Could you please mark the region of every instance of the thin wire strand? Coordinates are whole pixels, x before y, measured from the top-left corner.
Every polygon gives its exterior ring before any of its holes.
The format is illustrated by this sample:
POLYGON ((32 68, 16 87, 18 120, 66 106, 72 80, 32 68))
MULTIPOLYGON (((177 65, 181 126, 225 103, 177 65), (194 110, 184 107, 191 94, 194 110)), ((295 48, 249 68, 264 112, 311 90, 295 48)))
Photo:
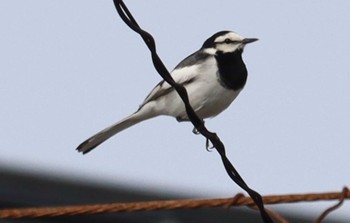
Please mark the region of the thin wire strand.
MULTIPOLYGON (((254 207, 255 203, 250 197, 246 197, 241 194, 239 194, 232 198, 208 199, 196 199, 178 200, 158 201, 138 202, 101 204, 91 205, 80 205, 74 206, 52 207, 28 208, 4 209, 0 210, 0 218, 29 218, 48 217, 65 216, 82 215, 95 214, 110 213, 125 212, 148 211, 184 209, 193 209, 204 208, 221 207, 226 208, 236 206, 245 206, 254 207)), ((263 196, 264 204, 280 204, 285 203, 306 202, 323 201, 339 199, 340 200, 350 199, 350 192, 348 187, 341 192, 316 193, 300 194, 278 195, 263 196)), ((272 215, 279 217, 278 213, 277 215, 272 215)), ((334 207, 331 211, 336 209, 334 207)), ((338 208, 341 205, 337 205, 338 208)), ((282 221, 280 217, 279 221, 282 221)), ((330 211, 325 210, 329 213, 330 211)))
POLYGON ((338 202, 334 205, 325 210, 316 220, 315 223, 321 223, 326 217, 328 215, 332 212, 340 207, 343 203, 345 199, 350 193, 349 189, 346 187, 344 187, 341 195, 338 202))

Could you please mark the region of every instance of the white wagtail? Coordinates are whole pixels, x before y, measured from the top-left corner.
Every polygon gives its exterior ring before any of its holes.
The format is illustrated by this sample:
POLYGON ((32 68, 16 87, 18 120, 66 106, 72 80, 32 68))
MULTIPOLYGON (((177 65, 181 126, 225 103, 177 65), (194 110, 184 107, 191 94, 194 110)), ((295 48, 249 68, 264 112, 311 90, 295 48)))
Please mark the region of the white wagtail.
MULTIPOLYGON (((186 88, 191 106, 199 117, 203 119, 216 116, 228 107, 238 95, 245 85, 247 78, 247 70, 242 58, 243 51, 246 44, 259 40, 255 38, 245 38, 235 32, 227 31, 222 31, 215 34, 205 41, 200 49, 186 58, 176 66, 171 75, 176 82, 181 84, 186 88)), ((165 115, 174 117, 179 121, 188 121, 187 114, 183 102, 176 91, 168 83, 163 80, 152 90, 136 112, 107 128, 99 132, 82 143, 78 146, 77 150, 83 154, 87 153, 114 135, 142 121, 161 115, 165 115)))

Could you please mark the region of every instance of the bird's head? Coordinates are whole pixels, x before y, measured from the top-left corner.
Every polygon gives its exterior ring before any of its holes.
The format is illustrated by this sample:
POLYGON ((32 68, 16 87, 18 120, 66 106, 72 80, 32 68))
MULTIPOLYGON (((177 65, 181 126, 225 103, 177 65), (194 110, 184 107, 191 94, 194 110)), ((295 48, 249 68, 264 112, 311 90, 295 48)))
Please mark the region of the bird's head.
POLYGON ((206 40, 203 45, 201 49, 210 54, 216 54, 217 52, 228 53, 232 53, 236 51, 243 51, 244 47, 246 44, 254 42, 258 40, 257 38, 245 38, 242 36, 234 32, 230 31, 222 31, 215 34, 206 40))

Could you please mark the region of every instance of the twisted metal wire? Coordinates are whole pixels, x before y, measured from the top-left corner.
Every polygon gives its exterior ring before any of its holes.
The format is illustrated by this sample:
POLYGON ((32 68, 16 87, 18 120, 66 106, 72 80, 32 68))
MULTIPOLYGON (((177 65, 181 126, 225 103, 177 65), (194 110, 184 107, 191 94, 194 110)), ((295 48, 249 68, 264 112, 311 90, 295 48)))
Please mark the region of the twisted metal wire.
MULTIPOLYGON (((256 207, 254 201, 249 197, 247 197, 242 194, 238 194, 232 198, 204 199, 193 199, 179 200, 157 201, 137 202, 123 203, 113 203, 107 204, 85 205, 69 206, 55 207, 24 208, 8 209, 4 209, 0 210, 0 218, 28 218, 51 217, 62 216, 83 215, 109 213, 125 212, 148 211, 184 209, 193 209, 204 208, 221 207, 228 208, 234 206, 241 206, 256 207)), ((345 199, 350 199, 350 190, 345 186, 342 192, 314 193, 264 196, 263 200, 265 204, 276 204, 302 202, 324 201, 331 200, 339 200, 338 204, 324 211, 315 223, 319 223, 332 211, 333 211, 341 205, 345 199)), ((282 217, 270 210, 267 210, 271 215, 280 222, 285 222, 282 217)))

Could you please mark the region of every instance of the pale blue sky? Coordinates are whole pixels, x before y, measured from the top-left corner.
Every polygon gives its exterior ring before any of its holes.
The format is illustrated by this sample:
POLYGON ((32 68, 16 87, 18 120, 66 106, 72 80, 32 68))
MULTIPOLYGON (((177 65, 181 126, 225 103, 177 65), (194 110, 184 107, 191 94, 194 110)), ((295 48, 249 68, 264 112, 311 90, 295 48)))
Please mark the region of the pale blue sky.
MULTIPOLYGON (((13 1, 0 1, 0 73, 1 77, 0 90, 0 136, 0 162, 7 165, 71 177, 87 179, 115 184, 119 183, 149 190, 161 190, 213 197, 226 197, 242 191, 227 176, 216 152, 206 152, 204 137, 192 135, 192 126, 188 123, 177 123, 173 118, 163 117, 147 121, 116 136, 84 157, 75 151, 76 146, 91 135, 135 111, 148 93, 160 79, 152 66, 149 53, 141 39, 122 22, 115 11, 112 1, 13 1)), ((250 186, 263 194, 338 191, 345 185, 350 185, 350 164, 349 160, 350 134, 350 30, 350 1, 234 1, 219 1, 209 4, 202 1, 142 1, 125 1, 141 26, 153 34, 156 39, 159 54, 170 70, 182 59, 199 48, 205 39, 220 30, 233 30, 246 37, 255 37, 261 40, 245 48, 244 57, 249 73, 247 85, 231 107, 219 116, 207 121, 207 128, 218 133, 226 146, 228 156, 250 186)), ((300 211, 310 210, 315 216, 331 203, 298 204, 285 206, 300 211)), ((331 216, 349 217, 349 204, 331 216)))

